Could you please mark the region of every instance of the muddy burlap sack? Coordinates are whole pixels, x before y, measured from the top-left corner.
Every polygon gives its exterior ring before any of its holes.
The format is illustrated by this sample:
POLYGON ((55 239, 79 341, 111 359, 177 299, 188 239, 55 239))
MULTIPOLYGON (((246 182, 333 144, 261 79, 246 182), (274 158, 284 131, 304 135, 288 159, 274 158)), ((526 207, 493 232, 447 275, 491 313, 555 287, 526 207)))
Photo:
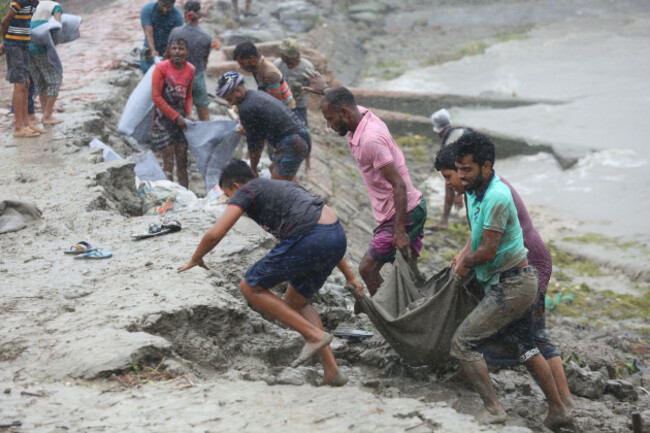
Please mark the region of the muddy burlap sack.
POLYGON ((204 179, 206 192, 207 193, 216 185, 218 184, 221 173, 231 159, 232 155, 240 140, 241 136, 236 128, 238 122, 228 119, 220 119, 216 120, 201 122, 193 122, 187 121, 188 126, 184 133, 190 149, 196 159, 198 168, 204 179))
POLYGON ((416 275, 399 252, 393 268, 373 298, 366 296, 360 302, 362 311, 366 313, 376 328, 396 352, 408 363, 414 366, 425 365, 440 365, 448 363, 451 359, 449 353, 453 334, 459 325, 478 303, 478 288, 468 279, 459 276, 447 267, 428 280, 420 287, 416 287, 416 275))

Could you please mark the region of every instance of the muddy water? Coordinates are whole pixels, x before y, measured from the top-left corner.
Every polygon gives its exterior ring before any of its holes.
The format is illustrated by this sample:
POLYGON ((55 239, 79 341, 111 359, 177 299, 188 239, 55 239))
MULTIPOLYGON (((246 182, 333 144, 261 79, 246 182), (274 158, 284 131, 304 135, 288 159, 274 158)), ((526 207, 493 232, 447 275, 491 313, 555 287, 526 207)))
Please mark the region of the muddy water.
POLYGON ((526 38, 492 45, 484 54, 437 66, 410 71, 390 82, 371 85, 380 88, 426 93, 451 93, 473 95, 510 95, 514 97, 543 98, 564 101, 561 105, 538 104, 533 106, 500 110, 451 108, 454 122, 548 143, 559 149, 568 149, 583 155, 578 164, 570 170, 562 171, 551 158, 541 155, 497 162, 497 170, 517 186, 527 202, 544 206, 556 213, 587 221, 581 229, 617 236, 649 238, 646 217, 650 210, 650 149, 650 124, 647 120, 650 113, 650 13, 644 15, 578 18, 536 27, 526 38))

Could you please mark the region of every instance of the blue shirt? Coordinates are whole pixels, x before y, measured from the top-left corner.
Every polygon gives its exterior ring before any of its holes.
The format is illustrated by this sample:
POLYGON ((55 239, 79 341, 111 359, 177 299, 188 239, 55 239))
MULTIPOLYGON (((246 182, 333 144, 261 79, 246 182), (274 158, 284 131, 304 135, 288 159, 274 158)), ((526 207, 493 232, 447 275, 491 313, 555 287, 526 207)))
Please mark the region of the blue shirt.
POLYGON ((467 206, 471 229, 471 242, 472 252, 476 251, 482 242, 484 229, 502 233, 495 258, 491 261, 474 267, 478 279, 484 286, 486 293, 491 286, 499 282, 500 273, 513 268, 527 258, 528 250, 524 247, 523 235, 514 201, 510 190, 494 172, 487 184, 481 191, 467 192, 467 206))
MULTIPOLYGON (((172 11, 167 15, 162 15, 157 6, 157 2, 153 2, 144 6, 141 11, 141 26, 152 26, 155 50, 162 56, 166 50, 170 33, 175 27, 179 27, 183 25, 183 15, 177 7, 173 7, 172 11)), ((148 47, 147 42, 145 37, 144 46, 145 50, 148 47)))

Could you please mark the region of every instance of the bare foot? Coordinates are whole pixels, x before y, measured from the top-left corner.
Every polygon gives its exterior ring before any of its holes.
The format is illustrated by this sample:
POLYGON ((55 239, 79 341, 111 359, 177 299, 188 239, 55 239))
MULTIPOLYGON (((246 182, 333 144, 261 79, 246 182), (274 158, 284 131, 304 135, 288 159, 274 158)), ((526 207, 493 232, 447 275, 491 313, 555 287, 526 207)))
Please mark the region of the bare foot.
POLYGON ((561 399, 564 405, 568 410, 572 410, 577 408, 575 402, 571 396, 561 399))
POLYGON ((490 424, 505 423, 507 420, 507 416, 506 412, 502 410, 495 413, 492 412, 486 408, 485 408, 475 416, 476 420, 481 424, 490 424))
POLYGON ((447 230, 447 224, 445 223, 437 223, 430 228, 434 231, 443 231, 447 230))
POLYGON ((291 365, 294 368, 300 365, 315 355, 317 351, 326 346, 333 340, 333 336, 325 331, 322 339, 315 343, 311 343, 307 342, 303 347, 299 356, 291 365))
POLYGON ((63 122, 63 120, 57 118, 51 117, 47 118, 43 118, 42 120, 42 124, 45 125, 53 125, 58 124, 63 122))
POLYGON ((552 414, 550 411, 547 417, 543 423, 546 427, 552 430, 558 427, 566 425, 572 423, 573 419, 564 409, 560 411, 554 411, 552 414))
POLYGON ((325 385, 329 386, 336 387, 344 386, 349 380, 348 376, 344 373, 343 373, 340 368, 336 370, 336 374, 330 379, 324 378, 321 385, 325 385))

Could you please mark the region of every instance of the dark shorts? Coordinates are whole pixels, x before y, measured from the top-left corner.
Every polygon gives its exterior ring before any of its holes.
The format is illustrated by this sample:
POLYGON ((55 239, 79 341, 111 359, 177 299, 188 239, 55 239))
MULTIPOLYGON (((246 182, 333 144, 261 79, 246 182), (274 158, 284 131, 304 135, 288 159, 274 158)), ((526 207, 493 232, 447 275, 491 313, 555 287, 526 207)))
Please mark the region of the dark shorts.
POLYGON ((166 130, 158 131, 160 130, 152 130, 150 135, 151 149, 154 152, 158 152, 163 150, 175 144, 182 143, 186 143, 186 139, 184 134, 182 130, 176 126, 173 126, 166 130))
MULTIPOLYGON (((395 215, 380 225, 373 231, 373 237, 367 252, 373 260, 379 263, 383 263, 394 262, 396 251, 392 243, 394 238, 395 224, 395 215)), ((427 217, 426 201, 423 195, 420 203, 406 215, 406 231, 411 243, 411 248, 418 258, 422 247, 423 230, 427 217)))
POLYGON ((311 148, 311 138, 306 128, 302 128, 296 134, 292 134, 284 138, 273 147, 273 152, 270 159, 275 163, 275 169, 282 177, 291 177, 295 176, 303 160, 310 154, 311 148))
POLYGON ((210 102, 209 98, 206 84, 205 79, 205 70, 195 75, 193 83, 192 91, 193 103, 198 107, 208 107, 210 102))
POLYGON ((520 362, 525 363, 540 352, 536 345, 533 323, 532 307, 538 297, 538 277, 536 269, 530 266, 515 268, 502 273, 498 284, 492 286, 478 305, 465 319, 460 325, 452 338, 451 355, 458 360, 471 362, 483 360, 481 343, 491 337, 495 338, 509 351, 510 355, 520 362))
MULTIPOLYGON (((561 355, 549 338, 546 331, 545 308, 545 293, 540 292, 535 302, 531 308, 532 312, 532 323, 535 343, 543 357, 547 360, 561 355)), ((519 360, 513 356, 508 347, 507 342, 502 335, 497 334, 496 336, 487 339, 480 343, 481 350, 483 354, 485 361, 490 365, 502 367, 510 367, 520 364, 519 360)))
POLYGON ((295 290, 303 296, 308 299, 321 288, 333 270, 344 256, 347 245, 347 238, 339 221, 332 224, 318 224, 308 232, 298 237, 282 240, 263 258, 248 269, 244 277, 247 283, 252 287, 260 286, 264 289, 269 289, 282 282, 288 281, 295 290))
POLYGON ((29 46, 18 46, 10 45, 5 47, 5 52, 7 67, 6 80, 12 84, 17 84, 24 83, 29 78, 30 70, 30 63, 29 46))

